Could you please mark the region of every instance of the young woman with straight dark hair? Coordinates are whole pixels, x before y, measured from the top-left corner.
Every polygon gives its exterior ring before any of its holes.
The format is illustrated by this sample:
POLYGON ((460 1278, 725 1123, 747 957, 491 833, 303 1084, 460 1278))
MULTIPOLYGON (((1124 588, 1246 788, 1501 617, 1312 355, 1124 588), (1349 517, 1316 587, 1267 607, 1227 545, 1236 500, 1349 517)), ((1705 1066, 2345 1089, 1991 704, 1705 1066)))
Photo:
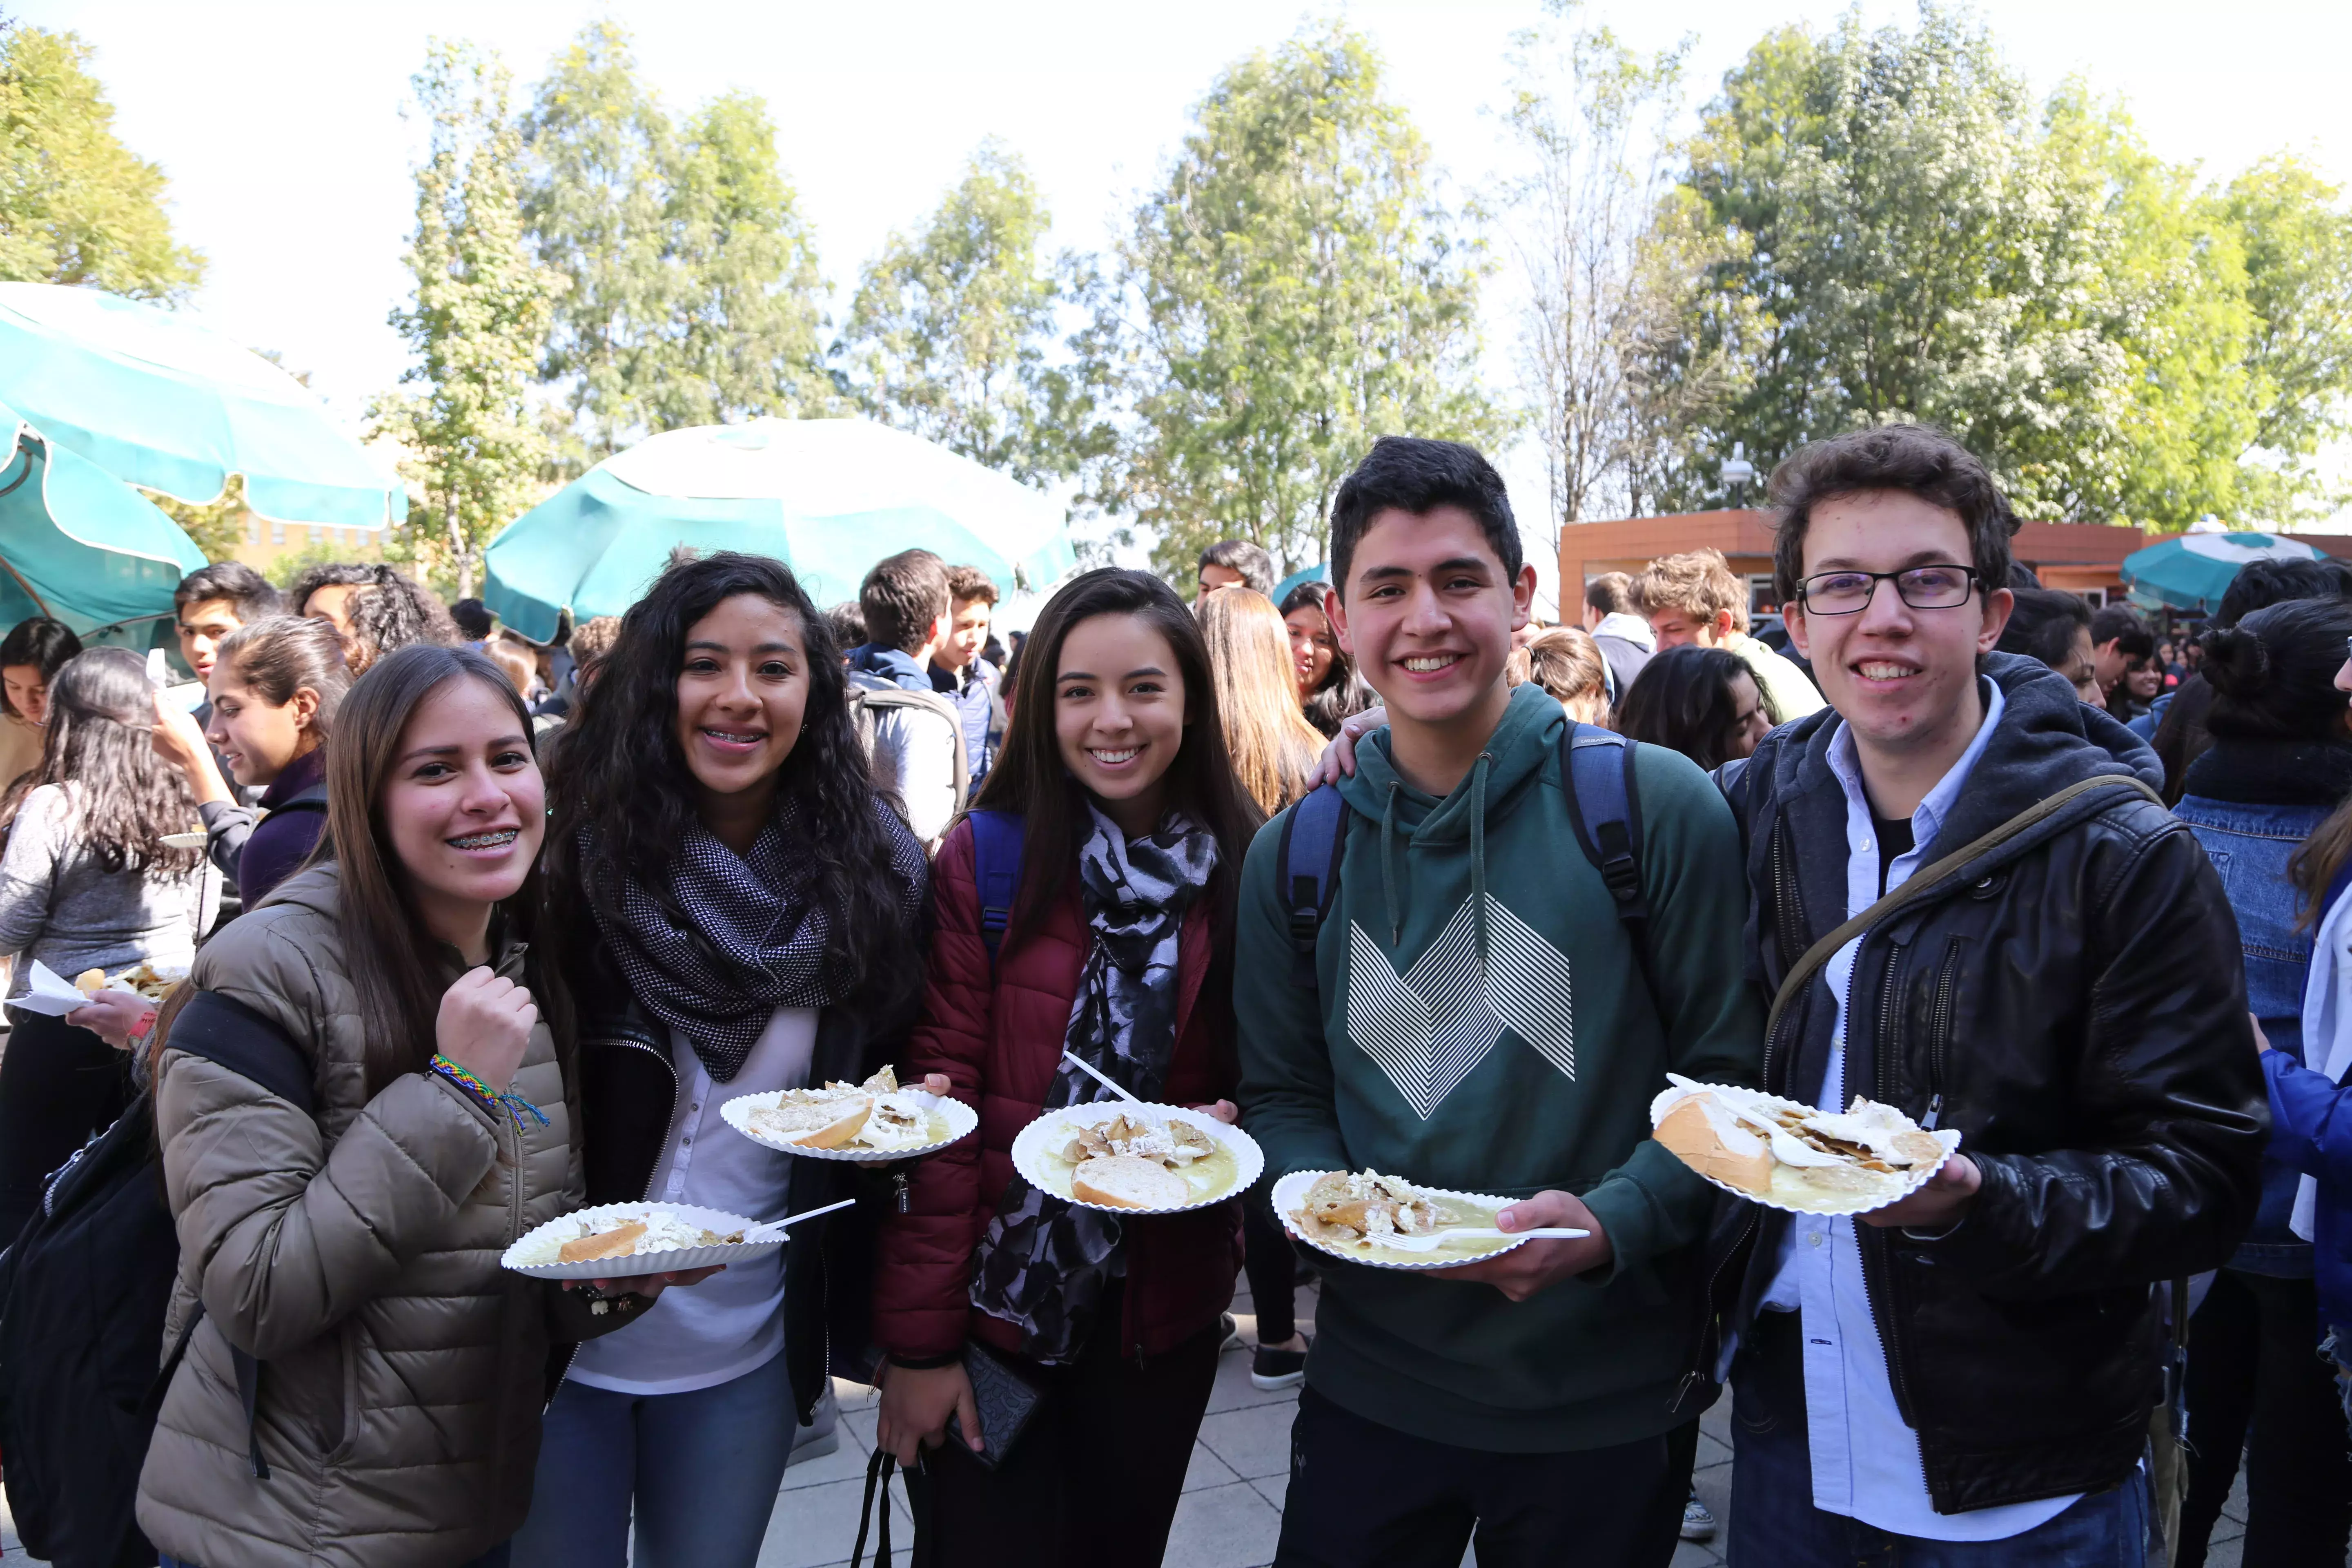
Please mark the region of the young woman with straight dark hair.
POLYGON ((1341 646, 1328 608, 1334 591, 1328 582, 1311 581, 1295 585, 1278 607, 1288 632, 1301 706, 1307 721, 1324 736, 1336 736, 1341 721, 1370 706, 1371 695, 1357 676, 1354 660, 1341 646))
MULTIPOLYGON (((162 838, 194 827, 196 809, 182 778, 152 748, 152 701, 143 659, 127 649, 101 647, 66 663, 49 689, 44 752, 38 767, 20 778, 19 803, 0 864, 0 954, 19 958, 12 997, 28 989, 31 960, 70 981, 90 968, 114 973, 143 961, 184 969, 215 910, 220 886, 196 849, 166 847, 162 838)), ((11 1008, 11 1037, 0 1058, 0 1248, 12 1242, 38 1203, 41 1182, 92 1134, 110 1124, 132 1098, 130 1063, 99 1035, 65 1018, 11 1008)))
POLYGON ((221 639, 208 681, 208 725, 200 730, 193 718, 159 703, 155 746, 186 775, 206 829, 210 860, 238 887, 244 905, 251 909, 307 858, 326 830, 326 745, 340 704, 352 681, 340 637, 324 621, 279 615, 250 623, 221 639), (236 785, 264 791, 252 808, 242 805, 220 770, 224 762, 236 785))
MULTIPOLYGON (((782 562, 725 552, 673 563, 629 612, 555 747, 549 877, 562 922, 553 934, 579 1000, 589 1202, 655 1200, 709 1206, 765 1223, 858 1194, 852 1165, 780 1154, 724 1125, 721 1104, 750 1093, 862 1079, 896 1054, 920 993, 918 926, 928 878, 920 846, 871 785, 828 624, 782 562)), ((871 1222, 848 1212, 795 1226, 782 1253, 730 1268, 695 1293, 665 1300, 651 1332, 583 1347, 550 1406, 538 1503, 514 1548, 519 1567, 635 1563, 642 1568, 752 1568, 793 1448, 830 1436, 829 1372, 870 1376, 863 1309, 870 1279, 871 1222)))
MULTIPOLYGON (((2309 1060, 2302 1021, 2313 946, 2291 869, 2292 855, 2352 793, 2352 724, 2335 680, 2352 635, 2352 600, 2331 598, 2279 603, 2207 636, 2203 672, 2211 698, 2202 718, 2211 743, 2189 763, 2176 810, 2219 870, 2241 939, 2249 1007, 2275 1053, 2300 1065, 2309 1060)), ((2273 1148, 2264 1154, 2261 1204, 2251 1233, 2215 1277, 2192 1322, 2187 1394, 2195 1441, 2180 1522, 2181 1563, 2199 1563, 2244 1457, 2248 1490, 2247 1563, 2341 1562, 2352 1535, 2352 1476, 2335 1377, 2315 1351, 2322 1333, 2313 1245, 2291 1226, 2300 1173, 2273 1148)))
POLYGON ((581 1293, 502 1269, 501 1253, 530 1230, 580 1205, 582 1181, 570 1073, 572 1015, 562 985, 533 949, 543 926, 535 863, 545 827, 544 795, 527 714, 492 666, 470 650, 419 646, 387 656, 352 689, 329 759, 331 857, 289 878, 270 902, 228 925, 199 954, 190 981, 274 1025, 312 1065, 316 1110, 302 1109, 206 1055, 175 1051, 166 1033, 155 1065, 155 1120, 168 1197, 185 1263, 165 1319, 166 1345, 194 1323, 163 1402, 142 1476, 137 1521, 169 1568, 363 1561, 373 1568, 501 1568, 530 1498, 551 1344, 633 1324, 677 1276, 650 1276, 594 1316, 581 1293), (240 1375, 233 1349, 263 1363, 257 1384, 240 1375))
POLYGON ((885 1213, 873 1336, 889 1360, 882 1372, 878 1444, 908 1468, 920 1561, 935 1564, 1082 1565, 1112 1555, 1150 1563, 1160 1557, 1213 1381, 1240 1251, 1238 1203, 1170 1215, 1116 1218, 1037 1191, 1013 1171, 1013 1138, 1044 1110, 1111 1099, 1098 1082, 1062 1058, 1075 1053, 1145 1100, 1205 1105, 1230 1121, 1237 1077, 1230 996, 1233 910, 1243 857, 1261 815, 1237 784, 1221 723, 1216 686, 1197 621, 1164 582, 1144 572, 1102 569, 1076 576, 1046 604, 1022 653, 1023 694, 977 809, 1021 818, 1020 868, 1007 930, 994 955, 983 942, 972 822, 950 829, 938 864, 929 994, 906 1057, 911 1071, 945 1074, 982 1115, 979 1134, 924 1163, 913 1175, 907 1211, 885 1213), (1038 1412, 1015 1441, 982 1428, 965 1356, 992 1357, 1045 1392, 1038 1412))
POLYGON ((0 642, 0 792, 5 792, 19 775, 38 765, 42 753, 50 684, 66 663, 82 651, 79 640, 68 627, 53 619, 37 616, 17 623, 0 642))
POLYGON ((1660 650, 1643 668, 1615 710, 1615 727, 1627 737, 1677 751, 1707 771, 1749 755, 1779 721, 1744 661, 1722 649, 1684 644, 1660 650))

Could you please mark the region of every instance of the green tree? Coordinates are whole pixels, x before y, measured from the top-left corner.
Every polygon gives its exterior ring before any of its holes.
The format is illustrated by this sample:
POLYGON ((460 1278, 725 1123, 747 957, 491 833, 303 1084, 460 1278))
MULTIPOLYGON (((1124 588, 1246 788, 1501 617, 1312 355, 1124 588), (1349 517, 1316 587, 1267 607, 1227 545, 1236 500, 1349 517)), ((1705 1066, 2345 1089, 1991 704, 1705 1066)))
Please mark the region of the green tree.
POLYGON ((165 205, 166 179, 161 168, 134 155, 114 133, 112 106, 87 68, 91 50, 76 36, 0 20, 0 279, 89 286, 134 297, 178 302, 199 283, 205 261, 200 253, 174 242, 165 205))
POLYGON ((2231 517, 2294 508, 2311 483, 2300 463, 2341 406, 2347 355, 2320 345, 2343 343, 2341 291, 2330 307, 2326 277, 2349 289, 2333 195, 2305 172, 2271 164, 2217 197, 2149 152, 2121 105, 2095 101, 2072 82, 2038 104, 1982 28, 1930 5, 1915 31, 1865 31, 1853 16, 1822 37, 1786 28, 1765 37, 1730 74, 1689 149, 1683 199, 1697 203, 1702 230, 1730 239, 1666 364, 1726 363, 1730 395, 1680 433, 1690 459, 1669 488, 1670 505, 1720 500, 1711 470, 1737 439, 1763 465, 1808 440, 1866 424, 1918 418, 1948 428, 1990 462, 2027 516, 2183 525, 2206 510, 2231 517))
POLYGON ((658 428, 823 409, 834 399, 822 364, 821 288, 813 239, 776 161, 773 127, 761 99, 731 93, 703 106, 682 133, 653 92, 639 80, 626 32, 609 20, 590 24, 551 64, 522 123, 530 159, 524 212, 540 258, 564 280, 541 366, 544 378, 564 387, 581 457, 591 462, 658 428))
POLYGON ((871 416, 925 437, 1030 484, 1073 475, 1092 450, 1093 425, 1078 404, 1084 378, 1067 363, 1048 363, 1059 306, 1082 284, 1084 262, 1042 249, 1051 219, 1024 163, 992 139, 981 144, 919 236, 891 235, 881 256, 866 267, 836 353, 856 402, 871 416))
POLYGON ((415 280, 414 302, 390 317, 418 359, 402 379, 417 390, 380 399, 370 416, 377 432, 394 436, 413 458, 403 467, 425 492, 403 537, 386 541, 386 552, 454 581, 460 595, 474 592, 482 551, 495 533, 537 499, 546 451, 532 396, 536 359, 548 334, 554 280, 530 254, 520 223, 521 138, 508 109, 509 75, 495 55, 436 39, 412 87, 431 128, 428 160, 416 171, 417 222, 405 261, 415 280))
POLYGON ((1426 147, 1402 108, 1382 96, 1381 62, 1365 39, 1338 24, 1317 25, 1283 46, 1230 67, 1193 111, 1195 122, 1160 189, 1140 205, 1118 255, 1117 331, 1104 330, 1094 350, 1116 353, 1136 417, 1101 492, 1154 536, 1154 563, 1182 575, 1202 544, 1223 536, 1254 539, 1293 568, 1324 558, 1328 499, 1375 436, 1392 432, 1496 442, 1510 423, 1479 384, 1475 310, 1485 258, 1433 190, 1426 147))

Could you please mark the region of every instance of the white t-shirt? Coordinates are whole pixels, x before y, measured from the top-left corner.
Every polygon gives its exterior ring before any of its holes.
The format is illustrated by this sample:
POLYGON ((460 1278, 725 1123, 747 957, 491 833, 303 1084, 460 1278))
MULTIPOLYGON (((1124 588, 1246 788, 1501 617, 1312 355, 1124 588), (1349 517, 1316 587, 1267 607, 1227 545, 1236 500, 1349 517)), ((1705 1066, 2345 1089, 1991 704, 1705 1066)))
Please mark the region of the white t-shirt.
MULTIPOLYGON (((682 1393, 715 1386, 759 1369, 783 1348, 784 1250, 734 1265, 697 1287, 667 1289, 637 1324, 582 1344, 567 1375, 589 1386, 638 1395, 682 1393)), ((778 1009, 733 1080, 715 1084, 683 1035, 672 1031, 671 1048, 680 1084, 668 1135, 648 1192, 652 1200, 719 1209, 760 1223, 786 1217, 792 1156, 766 1148, 729 1128, 719 1112, 723 1102, 738 1096, 806 1086, 818 1018, 814 1009, 778 1009)))

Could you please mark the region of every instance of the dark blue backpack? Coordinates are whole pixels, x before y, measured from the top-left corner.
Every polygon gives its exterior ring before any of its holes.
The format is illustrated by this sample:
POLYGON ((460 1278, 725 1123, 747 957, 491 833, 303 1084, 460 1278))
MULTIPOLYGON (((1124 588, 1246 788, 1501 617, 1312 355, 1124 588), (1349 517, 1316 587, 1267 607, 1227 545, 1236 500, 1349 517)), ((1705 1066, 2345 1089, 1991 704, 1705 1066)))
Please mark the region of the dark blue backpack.
MULTIPOLYGON (((1642 829, 1634 773, 1637 743, 1612 731, 1572 721, 1562 737, 1563 774, 1570 816, 1580 849, 1602 876, 1654 1004, 1647 932, 1649 910, 1641 879, 1642 829)), ((1336 785, 1324 785, 1312 792, 1290 811, 1280 839, 1281 880, 1294 955, 1293 978, 1302 988, 1316 989, 1315 952, 1318 935, 1336 895, 1348 811, 1336 785)), ((1017 897, 1024 832, 1023 817, 1009 812, 971 811, 982 940, 993 964, 1017 897)))

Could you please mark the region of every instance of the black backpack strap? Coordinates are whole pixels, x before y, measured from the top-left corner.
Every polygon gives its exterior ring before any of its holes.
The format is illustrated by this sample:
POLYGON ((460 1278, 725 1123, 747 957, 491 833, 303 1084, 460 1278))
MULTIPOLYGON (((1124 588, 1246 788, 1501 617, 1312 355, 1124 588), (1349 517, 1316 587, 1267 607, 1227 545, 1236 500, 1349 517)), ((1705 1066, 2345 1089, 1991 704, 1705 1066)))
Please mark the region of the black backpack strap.
POLYGON ((1304 989, 1315 990, 1318 983, 1315 960, 1318 931, 1335 897, 1349 812, 1336 784, 1325 784, 1294 805, 1286 819, 1279 844, 1281 886, 1293 952, 1293 984, 1304 989))
MULTIPOLYGON (((316 1113, 311 1059, 273 1021, 252 1007, 217 992, 198 990, 189 999, 171 1024, 165 1047, 206 1058, 244 1077, 309 1114, 316 1113)), ((256 1479, 268 1481, 271 1473, 260 1448, 257 1418, 259 1362, 248 1353, 230 1344, 237 1385, 247 1425, 249 1464, 256 1479)), ((163 1374, 166 1385, 203 1314, 201 1298, 163 1374)))
POLYGON ((165 1047, 206 1058, 249 1079, 308 1113, 315 1113, 312 1065, 309 1057, 273 1021, 252 1007, 217 992, 196 990, 171 1024, 165 1047))
POLYGON ((1635 773, 1637 743, 1618 733, 1572 721, 1562 737, 1562 783, 1571 822, 1581 851, 1600 873, 1633 948, 1644 984, 1663 1024, 1667 1016, 1653 976, 1648 929, 1650 916, 1641 863, 1643 835, 1635 773))

